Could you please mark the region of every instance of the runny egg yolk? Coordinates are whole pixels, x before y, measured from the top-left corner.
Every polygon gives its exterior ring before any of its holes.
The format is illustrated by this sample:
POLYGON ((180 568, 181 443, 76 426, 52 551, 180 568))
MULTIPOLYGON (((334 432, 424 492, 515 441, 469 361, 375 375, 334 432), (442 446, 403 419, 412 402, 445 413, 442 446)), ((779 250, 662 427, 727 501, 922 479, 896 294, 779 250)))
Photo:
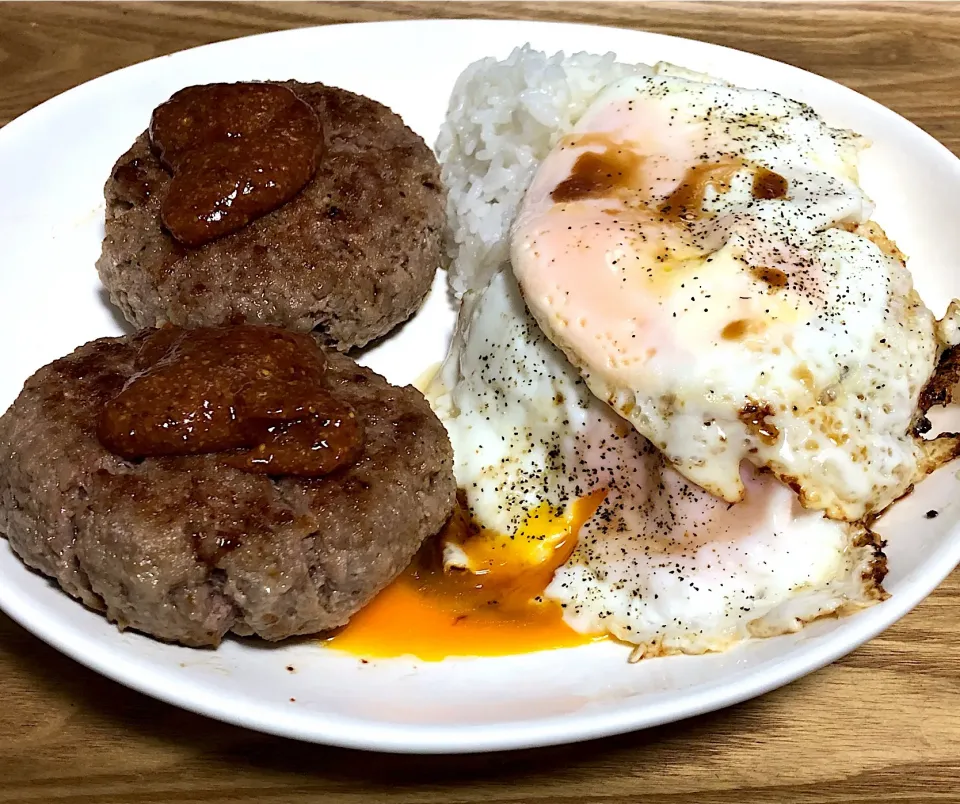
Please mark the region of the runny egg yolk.
POLYGON ((595 514, 606 493, 602 489, 575 501, 560 512, 545 502, 528 512, 515 534, 508 536, 471 526, 460 507, 443 533, 423 546, 408 569, 353 618, 348 625, 325 643, 329 646, 362 657, 383 658, 410 655, 429 662, 455 656, 498 656, 582 645, 605 637, 576 632, 563 621, 561 605, 543 595, 555 572, 572 554, 580 527, 595 514), (454 566, 443 557, 455 553, 454 566))

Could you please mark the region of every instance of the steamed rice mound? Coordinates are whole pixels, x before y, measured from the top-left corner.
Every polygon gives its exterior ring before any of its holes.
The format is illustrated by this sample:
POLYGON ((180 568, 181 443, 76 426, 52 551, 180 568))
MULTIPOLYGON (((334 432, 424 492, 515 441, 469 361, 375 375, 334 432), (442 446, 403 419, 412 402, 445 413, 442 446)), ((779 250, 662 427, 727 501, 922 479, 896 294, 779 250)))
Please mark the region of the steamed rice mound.
POLYGON ((452 100, 436 146, 442 168, 441 179, 447 190, 447 252, 451 259, 450 285, 458 299, 466 291, 483 289, 501 265, 509 260, 509 229, 537 167, 605 86, 630 75, 653 74, 650 67, 617 62, 613 53, 599 56, 580 52, 566 58, 562 52, 550 57, 527 46, 515 49, 504 62, 488 57, 469 66, 460 76, 452 92, 452 100))

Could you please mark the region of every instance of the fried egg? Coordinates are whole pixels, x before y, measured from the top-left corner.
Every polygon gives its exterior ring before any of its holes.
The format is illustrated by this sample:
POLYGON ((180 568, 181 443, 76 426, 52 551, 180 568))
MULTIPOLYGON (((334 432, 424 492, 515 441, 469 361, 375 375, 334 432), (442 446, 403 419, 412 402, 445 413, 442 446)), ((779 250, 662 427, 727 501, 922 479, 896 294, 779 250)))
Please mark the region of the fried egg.
POLYGON ((475 573, 480 580, 492 565, 511 565, 535 578, 539 564, 554 572, 544 597, 561 605, 565 622, 584 634, 610 634, 637 647, 637 655, 722 650, 746 638, 793 631, 819 616, 867 606, 881 598, 884 560, 872 534, 861 525, 829 520, 821 512, 802 509, 793 493, 768 473, 743 468, 744 499, 733 507, 691 483, 666 463, 658 450, 594 394, 561 351, 550 342, 526 308, 509 266, 497 273, 483 291, 468 291, 464 297, 451 350, 427 395, 450 434, 464 504, 481 530, 468 541, 448 541, 443 554, 447 571, 475 573), (550 563, 565 544, 561 566, 550 563))
MULTIPOLYGON (((854 133, 831 128, 808 106, 767 91, 749 90, 662 67, 657 75, 632 75, 606 86, 541 163, 526 194, 512 231, 511 262, 527 306, 541 329, 577 368, 590 390, 631 424, 681 475, 730 504, 774 493, 769 478, 741 468, 742 462, 770 471, 798 494, 802 506, 851 523, 884 509, 934 466, 930 444, 916 436, 919 395, 933 373, 941 346, 935 319, 916 293, 902 256, 871 220, 872 204, 857 183, 857 155, 864 143, 854 133)), ((776 584, 799 583, 792 561, 784 561, 776 584)), ((639 450, 648 480, 654 458, 645 446, 639 450)), ((560 395, 583 402, 584 394, 570 393, 568 377, 560 395)), ((651 527, 638 520, 629 526, 632 531, 651 527)), ((938 443, 938 454, 957 450, 938 443)), ((679 494, 676 477, 666 486, 679 494)))

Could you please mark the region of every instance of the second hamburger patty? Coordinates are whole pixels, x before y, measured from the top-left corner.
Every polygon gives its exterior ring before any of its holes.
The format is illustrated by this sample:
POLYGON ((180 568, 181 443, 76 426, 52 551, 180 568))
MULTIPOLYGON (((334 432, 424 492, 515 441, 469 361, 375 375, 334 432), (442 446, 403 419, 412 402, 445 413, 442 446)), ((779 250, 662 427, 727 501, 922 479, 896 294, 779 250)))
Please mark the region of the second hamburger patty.
POLYGON ((227 632, 276 640, 338 627, 405 568, 424 539, 439 531, 453 508, 455 493, 451 448, 445 431, 418 391, 389 385, 382 377, 336 353, 327 355, 328 387, 363 421, 363 449, 350 465, 322 478, 276 477, 239 470, 213 454, 126 460, 105 449, 97 436, 100 413, 135 373, 138 356, 153 330, 135 335, 97 340, 37 371, 0 422, 0 529, 25 563, 56 579, 62 588, 120 625, 191 646, 217 645, 227 632))
POLYGON ((316 330, 325 342, 341 350, 363 345, 390 331, 420 307, 440 263, 444 205, 437 162, 429 147, 385 106, 367 98, 325 85, 290 82, 283 83, 313 108, 323 127, 324 151, 314 176, 293 199, 235 232, 192 249, 178 243, 161 224, 160 205, 171 180, 144 132, 118 161, 106 185, 106 235, 97 268, 111 298, 130 322, 140 327, 169 323, 189 327, 242 322, 272 324, 300 331, 316 330))

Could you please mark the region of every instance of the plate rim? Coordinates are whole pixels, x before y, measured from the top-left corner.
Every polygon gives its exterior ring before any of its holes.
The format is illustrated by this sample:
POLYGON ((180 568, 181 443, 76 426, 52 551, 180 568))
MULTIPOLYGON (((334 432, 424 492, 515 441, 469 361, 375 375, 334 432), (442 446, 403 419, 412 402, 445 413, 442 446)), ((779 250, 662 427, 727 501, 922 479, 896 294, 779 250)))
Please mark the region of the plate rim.
MULTIPOLYGON (((22 627, 58 651, 111 680, 169 704, 232 724, 274 735, 347 748, 398 753, 474 753, 565 744, 649 728, 724 708, 784 686, 841 658, 893 625, 921 602, 960 564, 960 523, 956 521, 933 555, 929 571, 904 582, 905 588, 880 605, 857 615, 852 624, 762 673, 749 670, 716 690, 709 687, 640 709, 627 706, 586 715, 564 714, 505 724, 433 725, 392 723, 322 716, 315 712, 292 713, 290 718, 278 719, 270 704, 244 702, 245 710, 230 707, 226 697, 203 697, 203 685, 185 679, 183 684, 171 684, 148 658, 125 650, 120 635, 106 649, 84 631, 61 628, 56 617, 30 611, 30 597, 21 597, 0 583, 0 608, 22 627)), ((0 132, 0 150, 67 104, 107 83, 140 71, 153 71, 165 60, 202 50, 210 51, 264 38, 305 37, 345 28, 478 27, 506 29, 520 22, 525 28, 575 29, 605 29, 649 39, 703 47, 724 57, 744 58, 770 63, 806 82, 824 82, 854 95, 874 112, 909 128, 949 160, 960 182, 960 159, 921 127, 865 95, 825 77, 784 62, 710 42, 642 30, 596 24, 528 20, 452 19, 425 19, 343 23, 283 29, 204 44, 122 67, 65 90, 9 121, 0 132)), ((498 48, 506 36, 490 49, 498 48)))

